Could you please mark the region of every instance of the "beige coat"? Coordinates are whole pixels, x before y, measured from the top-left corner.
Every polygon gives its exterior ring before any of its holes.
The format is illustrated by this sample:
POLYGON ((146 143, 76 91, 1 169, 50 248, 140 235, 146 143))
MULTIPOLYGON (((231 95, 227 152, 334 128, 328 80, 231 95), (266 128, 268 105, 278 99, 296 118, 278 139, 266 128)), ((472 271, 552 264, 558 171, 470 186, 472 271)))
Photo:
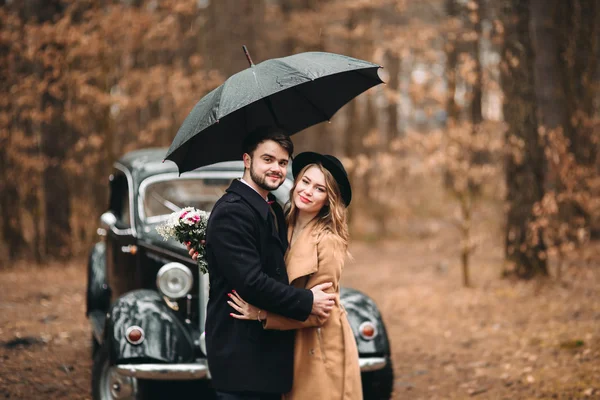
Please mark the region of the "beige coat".
MULTIPOLYGON (((296 335, 294 359, 294 377, 292 390, 283 398, 298 400, 328 399, 335 400, 355 400, 362 399, 361 380, 356 342, 344 309, 340 302, 340 279, 344 263, 345 251, 338 238, 327 232, 317 239, 314 233, 314 222, 310 222, 299 235, 286 254, 286 264, 289 280, 295 287, 310 288, 321 283, 332 282, 333 286, 329 291, 336 294, 335 305, 328 319, 324 320, 312 315, 304 322, 289 319, 269 312, 264 328, 281 330, 298 329, 296 335)), ((291 227, 288 231, 288 237, 291 237, 291 227)))

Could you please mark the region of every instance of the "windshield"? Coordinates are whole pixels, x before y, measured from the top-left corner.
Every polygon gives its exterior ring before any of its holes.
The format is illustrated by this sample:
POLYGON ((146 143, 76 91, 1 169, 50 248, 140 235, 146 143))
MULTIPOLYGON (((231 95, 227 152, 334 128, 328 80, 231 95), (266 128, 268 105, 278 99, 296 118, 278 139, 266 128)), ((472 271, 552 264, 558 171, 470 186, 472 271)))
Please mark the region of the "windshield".
MULTIPOLYGON (((223 172, 215 173, 206 174, 190 175, 183 177, 179 177, 175 174, 163 174, 146 179, 140 186, 140 194, 139 213, 142 220, 147 223, 155 223, 165 220, 171 213, 186 207, 193 207, 210 212, 218 199, 223 195, 233 179, 239 178, 241 174, 237 172, 223 172)), ((279 203, 283 205, 287 201, 292 183, 288 178, 280 188, 273 192, 279 203)))

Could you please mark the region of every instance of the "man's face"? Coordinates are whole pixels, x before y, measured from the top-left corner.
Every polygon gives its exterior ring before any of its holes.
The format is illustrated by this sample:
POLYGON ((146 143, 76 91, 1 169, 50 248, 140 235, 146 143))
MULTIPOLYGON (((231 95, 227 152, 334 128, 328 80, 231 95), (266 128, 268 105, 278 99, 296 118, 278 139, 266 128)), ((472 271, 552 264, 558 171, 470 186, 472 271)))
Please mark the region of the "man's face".
POLYGON ((250 178, 256 185, 265 190, 271 191, 277 189, 284 181, 286 177, 289 160, 289 155, 287 151, 277 143, 268 139, 258 145, 252 156, 245 154, 244 159, 245 167, 250 169, 250 178))

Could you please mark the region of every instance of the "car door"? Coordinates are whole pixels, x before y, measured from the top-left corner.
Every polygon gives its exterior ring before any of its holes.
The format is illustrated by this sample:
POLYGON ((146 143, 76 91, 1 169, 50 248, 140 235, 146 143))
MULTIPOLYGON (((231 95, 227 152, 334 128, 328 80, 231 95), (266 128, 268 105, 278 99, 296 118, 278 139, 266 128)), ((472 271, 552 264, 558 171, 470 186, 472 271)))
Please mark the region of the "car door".
POLYGON ((140 286, 136 276, 137 252, 135 230, 131 210, 132 202, 130 177, 123 171, 116 171, 111 178, 111 187, 110 210, 115 216, 115 220, 107 233, 107 279, 112 292, 111 297, 111 302, 125 293, 140 286))

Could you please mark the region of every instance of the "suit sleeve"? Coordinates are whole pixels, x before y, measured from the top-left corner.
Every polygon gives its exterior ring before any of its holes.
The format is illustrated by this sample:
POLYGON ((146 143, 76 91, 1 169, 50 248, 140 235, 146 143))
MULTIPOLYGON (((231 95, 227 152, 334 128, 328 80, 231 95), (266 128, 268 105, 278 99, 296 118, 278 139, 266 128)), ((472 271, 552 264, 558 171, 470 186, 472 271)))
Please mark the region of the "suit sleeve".
MULTIPOLYGON (((333 286, 325 291, 332 293, 337 293, 345 258, 345 252, 342 245, 337 238, 328 233, 317 245, 318 257, 318 269, 311 281, 311 285, 315 286, 321 283, 332 282, 333 286)), ((320 327, 326 322, 326 318, 310 315, 308 319, 302 322, 282 316, 277 314, 269 313, 266 320, 263 324, 264 329, 281 330, 285 330, 300 329, 310 327, 320 327)))
POLYGON ((207 233, 207 244, 218 262, 219 271, 232 286, 245 300, 258 307, 293 319, 302 321, 306 320, 312 311, 313 295, 310 290, 297 288, 281 283, 265 274, 262 268, 255 229, 252 219, 244 205, 234 202, 222 204, 213 217, 207 233))

